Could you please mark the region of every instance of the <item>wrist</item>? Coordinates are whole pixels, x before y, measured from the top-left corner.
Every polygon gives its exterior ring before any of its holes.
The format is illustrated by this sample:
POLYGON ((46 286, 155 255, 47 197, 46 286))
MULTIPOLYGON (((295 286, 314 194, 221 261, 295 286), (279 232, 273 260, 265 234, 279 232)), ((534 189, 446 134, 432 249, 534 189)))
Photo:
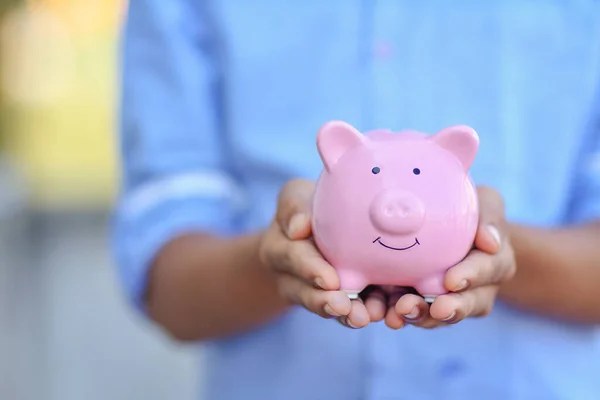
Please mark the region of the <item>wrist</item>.
POLYGON ((149 311, 152 318, 161 325, 176 339, 186 341, 201 340, 226 336, 263 325, 286 310, 270 274, 259 261, 258 252, 261 234, 254 234, 228 238, 191 234, 177 238, 165 247, 155 262, 150 281, 149 311))
POLYGON ((510 242, 514 249, 517 265, 517 273, 512 280, 501 286, 499 293, 500 298, 515 306, 554 317, 585 323, 600 321, 597 308, 593 307, 597 291, 597 283, 600 279, 599 272, 590 254, 597 253, 592 239, 593 233, 580 228, 550 229, 531 227, 516 224, 509 224, 510 242))

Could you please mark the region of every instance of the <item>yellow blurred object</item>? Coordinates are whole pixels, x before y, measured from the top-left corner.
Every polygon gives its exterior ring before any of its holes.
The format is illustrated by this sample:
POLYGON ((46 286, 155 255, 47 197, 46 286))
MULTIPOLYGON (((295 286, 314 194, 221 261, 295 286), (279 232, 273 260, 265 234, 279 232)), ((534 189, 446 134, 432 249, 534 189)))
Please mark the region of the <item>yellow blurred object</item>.
POLYGON ((52 10, 65 24, 69 30, 75 35, 85 35, 101 33, 114 30, 120 18, 123 7, 123 1, 113 0, 27 0, 28 9, 34 12, 38 9, 43 8, 52 10))
POLYGON ((9 13, 0 26, 1 71, 0 88, 8 105, 9 125, 4 125, 9 153, 13 155, 29 180, 34 204, 42 208, 105 207, 110 205, 115 195, 117 182, 115 133, 117 104, 117 41, 122 2, 114 0, 44 0, 29 2, 24 6, 9 13))

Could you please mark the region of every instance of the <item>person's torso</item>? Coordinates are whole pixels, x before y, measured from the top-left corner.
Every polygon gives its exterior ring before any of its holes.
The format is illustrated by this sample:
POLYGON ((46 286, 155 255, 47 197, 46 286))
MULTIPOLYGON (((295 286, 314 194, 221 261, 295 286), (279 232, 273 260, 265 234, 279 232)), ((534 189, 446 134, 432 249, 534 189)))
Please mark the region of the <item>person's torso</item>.
MULTIPOLYGON (((600 79, 600 1, 592 1, 390 1, 327 1, 249 2, 222 0, 211 5, 224 56, 225 83, 223 97, 226 137, 234 170, 245 185, 249 208, 241 215, 241 231, 265 227, 274 213, 277 192, 285 181, 297 177, 317 178, 322 166, 315 145, 316 130, 327 120, 342 119, 363 130, 386 128, 398 131, 407 128, 433 133, 453 123, 474 126, 481 138, 480 150, 471 172, 476 183, 493 186, 504 195, 509 220, 541 226, 554 226, 568 220, 569 192, 600 79)), ((560 323, 498 303, 490 317, 465 321, 453 327, 431 331, 409 328, 396 332, 378 324, 354 332, 299 309, 258 330, 207 345, 207 399, 307 400, 312 399, 538 399, 600 399, 600 336, 595 328, 560 323)))

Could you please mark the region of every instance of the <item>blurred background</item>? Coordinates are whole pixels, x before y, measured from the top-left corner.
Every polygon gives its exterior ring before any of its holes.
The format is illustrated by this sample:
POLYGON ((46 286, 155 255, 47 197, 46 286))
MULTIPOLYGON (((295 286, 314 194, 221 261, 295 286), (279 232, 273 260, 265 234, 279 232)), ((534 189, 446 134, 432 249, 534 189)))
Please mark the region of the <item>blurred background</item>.
POLYGON ((192 399, 196 393, 197 359, 190 349, 175 345, 135 314, 125 302, 112 267, 107 231, 117 184, 116 134, 118 34, 127 4, 122 0, 0 0, 0 400, 49 400, 192 399))

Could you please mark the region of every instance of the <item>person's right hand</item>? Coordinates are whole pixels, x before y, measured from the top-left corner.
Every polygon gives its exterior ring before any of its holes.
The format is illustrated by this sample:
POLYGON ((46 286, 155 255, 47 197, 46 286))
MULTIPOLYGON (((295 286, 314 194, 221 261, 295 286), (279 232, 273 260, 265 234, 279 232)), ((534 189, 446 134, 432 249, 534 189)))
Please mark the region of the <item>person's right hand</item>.
POLYGON ((312 181, 298 179, 288 182, 279 193, 277 212, 269 228, 262 237, 259 253, 261 261, 275 276, 279 292, 291 304, 297 304, 324 318, 337 318, 342 324, 354 328, 362 328, 370 323, 383 319, 386 308, 376 300, 377 293, 373 293, 372 300, 366 299, 367 305, 361 300, 350 300, 345 292, 339 291, 340 282, 336 270, 325 260, 316 247, 311 237, 311 206, 315 185, 312 181))

